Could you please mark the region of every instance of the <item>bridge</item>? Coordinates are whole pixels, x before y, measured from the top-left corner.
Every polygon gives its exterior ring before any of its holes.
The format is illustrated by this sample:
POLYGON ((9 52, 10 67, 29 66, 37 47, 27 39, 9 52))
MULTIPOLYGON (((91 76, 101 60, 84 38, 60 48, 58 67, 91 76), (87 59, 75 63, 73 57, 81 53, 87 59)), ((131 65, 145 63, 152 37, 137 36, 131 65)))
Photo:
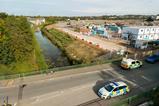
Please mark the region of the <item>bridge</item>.
MULTIPOLYGON (((7 95, 9 99, 9 103, 17 105, 18 103, 22 106, 36 106, 34 105, 41 106, 71 106, 80 105, 84 106, 96 104, 101 103, 101 106, 104 106, 116 102, 114 101, 119 101, 120 97, 118 98, 112 99, 108 101, 104 101, 100 100, 98 96, 96 95, 97 89, 104 85, 103 84, 108 82, 111 81, 116 81, 121 80, 125 82, 129 85, 132 90, 132 94, 131 92, 129 96, 134 95, 138 93, 152 88, 157 85, 158 85, 159 77, 158 64, 152 64, 144 63, 144 64, 143 68, 130 71, 126 71, 121 69, 121 68, 114 64, 109 64, 95 65, 86 67, 71 69, 54 73, 37 75, 35 76, 23 77, 25 78, 11 79, 7 81, 13 82, 7 85, 3 85, 4 81, 0 81, 1 86, 0 89, 0 95, 1 99, 0 103, 2 103, 2 98, 7 95), (21 93, 19 91, 19 87, 23 86, 21 85, 25 85, 25 86, 21 88, 23 89, 21 93), (19 93, 21 94, 19 99, 19 93), (148 86, 151 85, 153 86, 148 86)), ((126 96, 123 96, 123 98, 126 98, 126 96)), ((97 106, 99 105, 94 105, 97 106)))

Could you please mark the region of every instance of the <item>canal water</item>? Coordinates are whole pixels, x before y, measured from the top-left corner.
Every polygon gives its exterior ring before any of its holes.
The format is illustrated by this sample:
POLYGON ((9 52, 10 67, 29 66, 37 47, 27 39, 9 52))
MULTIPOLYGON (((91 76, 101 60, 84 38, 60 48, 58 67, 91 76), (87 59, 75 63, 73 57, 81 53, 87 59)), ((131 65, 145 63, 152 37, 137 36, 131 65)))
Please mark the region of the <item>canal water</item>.
POLYGON ((66 66, 70 65, 70 64, 67 57, 63 54, 61 50, 50 41, 47 37, 43 35, 41 31, 37 31, 39 32, 35 32, 36 37, 38 42, 40 45, 41 49, 46 61, 49 66, 49 68, 55 67, 59 67, 66 66))

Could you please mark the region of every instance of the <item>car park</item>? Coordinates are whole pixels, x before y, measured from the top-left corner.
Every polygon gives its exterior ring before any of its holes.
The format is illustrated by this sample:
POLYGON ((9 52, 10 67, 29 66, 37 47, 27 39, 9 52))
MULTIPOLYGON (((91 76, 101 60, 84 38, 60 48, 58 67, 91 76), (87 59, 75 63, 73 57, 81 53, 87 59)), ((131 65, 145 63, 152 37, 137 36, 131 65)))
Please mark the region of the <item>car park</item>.
POLYGON ((118 82, 112 82, 108 84, 107 84, 103 87, 99 89, 98 94, 98 96, 102 98, 103 99, 111 99, 109 98, 114 97, 126 94, 130 91, 128 85, 124 82, 120 81, 118 82))
POLYGON ((131 59, 129 58, 130 59, 124 58, 123 58, 121 62, 121 67, 125 69, 133 69, 142 67, 143 63, 141 62, 143 61, 131 59))

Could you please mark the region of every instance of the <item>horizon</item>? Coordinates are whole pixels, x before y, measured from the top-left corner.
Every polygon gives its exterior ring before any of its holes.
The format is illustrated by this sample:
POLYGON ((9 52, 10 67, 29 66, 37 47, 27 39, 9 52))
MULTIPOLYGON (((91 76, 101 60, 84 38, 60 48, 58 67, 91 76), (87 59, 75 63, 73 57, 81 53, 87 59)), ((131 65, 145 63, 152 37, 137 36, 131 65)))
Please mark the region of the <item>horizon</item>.
POLYGON ((33 16, 73 16, 95 16, 114 15, 130 15, 128 14, 135 15, 155 15, 159 14, 159 8, 157 4, 159 4, 159 1, 155 0, 151 1, 152 0, 141 0, 122 0, 122 2, 119 0, 66 0, 68 1, 64 3, 63 4, 64 0, 53 1, 49 0, 44 0, 46 1, 40 0, 33 0, 35 1, 29 0, 25 1, 19 0, 0 0, 0 12, 5 12, 10 15, 14 15, 33 16))

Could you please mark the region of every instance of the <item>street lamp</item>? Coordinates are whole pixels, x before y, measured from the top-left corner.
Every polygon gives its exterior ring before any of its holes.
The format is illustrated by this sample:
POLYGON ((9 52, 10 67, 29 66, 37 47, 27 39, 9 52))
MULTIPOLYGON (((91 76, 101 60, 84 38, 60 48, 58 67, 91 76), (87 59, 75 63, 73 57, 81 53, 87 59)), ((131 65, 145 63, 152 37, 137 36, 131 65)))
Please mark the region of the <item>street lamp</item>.
POLYGON ((18 101, 17 106, 20 106, 20 102, 22 99, 23 94, 23 90, 26 85, 27 84, 21 84, 23 85, 19 85, 18 97, 18 101))

